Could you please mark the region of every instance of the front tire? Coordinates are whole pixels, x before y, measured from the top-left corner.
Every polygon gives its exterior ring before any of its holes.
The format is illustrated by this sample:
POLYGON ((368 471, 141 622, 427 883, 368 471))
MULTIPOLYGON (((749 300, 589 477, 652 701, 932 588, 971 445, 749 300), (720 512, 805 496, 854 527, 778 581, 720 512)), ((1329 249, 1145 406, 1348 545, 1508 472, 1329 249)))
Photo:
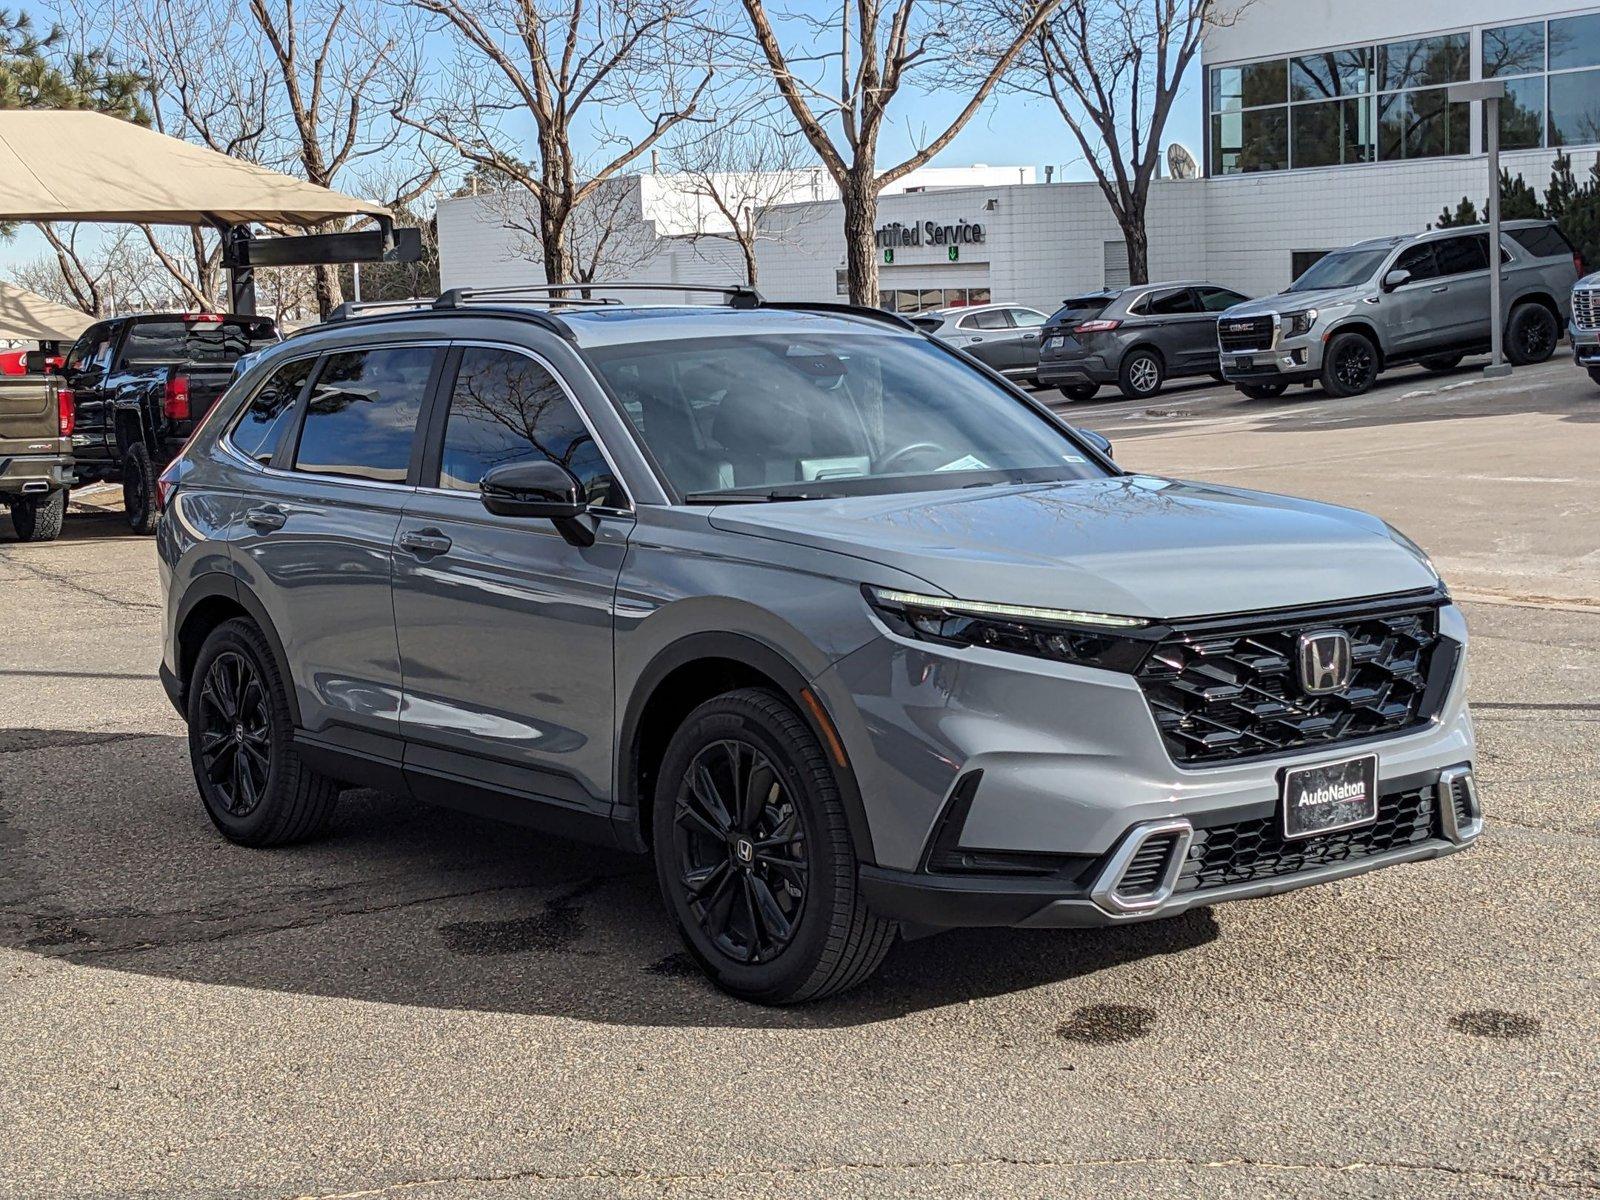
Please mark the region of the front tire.
POLYGON ((1164 364, 1159 355, 1148 349, 1134 350, 1124 357, 1119 370, 1118 386, 1123 396, 1129 399, 1147 399, 1159 394, 1164 383, 1165 375, 1164 364))
POLYGON ((1559 330, 1556 319, 1541 303, 1522 303, 1513 310, 1507 323, 1505 342, 1506 360, 1517 366, 1534 365, 1548 360, 1554 353, 1559 337, 1559 330))
POLYGON ((810 727, 778 695, 761 689, 742 689, 713 698, 691 712, 669 743, 655 787, 652 848, 665 903, 687 948, 717 986, 735 996, 762 1004, 794 1004, 837 994, 861 983, 880 965, 899 928, 868 911, 857 882, 858 860, 836 778, 810 727))
POLYGON ((324 831, 338 800, 338 783, 303 764, 293 744, 293 721, 284 680, 263 634, 250 619, 236 618, 220 624, 205 640, 188 683, 186 699, 190 755, 196 782, 208 816, 228 840, 254 847, 275 846, 308 839, 324 831))
POLYGON ((137 534, 154 534, 159 515, 155 503, 155 472, 147 449, 141 440, 130 445, 124 455, 122 463, 122 483, 125 514, 130 528, 137 534))
POLYGON ((67 489, 58 489, 43 500, 17 499, 10 502, 10 515, 18 539, 25 542, 42 542, 54 540, 61 532, 67 505, 67 489))
POLYGON ((1253 384, 1236 384, 1237 390, 1247 398, 1259 400, 1274 399, 1282 396, 1287 389, 1287 383, 1255 383, 1253 384))
POLYGON ((1091 399, 1099 392, 1099 384, 1085 383, 1062 386, 1059 390, 1066 399, 1073 402, 1083 402, 1091 399))
POLYGON ((1376 348, 1368 338, 1354 331, 1337 333, 1327 344, 1321 374, 1321 381, 1324 391, 1331 396, 1341 398, 1360 395, 1371 389, 1378 373, 1378 356, 1376 348))
POLYGON ((1587 371, 1592 381, 1600 386, 1600 367, 1588 367, 1587 371))

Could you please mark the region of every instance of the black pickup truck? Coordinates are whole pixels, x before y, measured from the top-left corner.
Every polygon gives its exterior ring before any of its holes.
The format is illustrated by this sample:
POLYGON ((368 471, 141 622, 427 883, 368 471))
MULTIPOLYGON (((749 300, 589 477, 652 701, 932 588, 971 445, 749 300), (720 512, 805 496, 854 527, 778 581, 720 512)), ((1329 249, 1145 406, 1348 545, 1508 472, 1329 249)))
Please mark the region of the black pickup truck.
POLYGON ((238 358, 279 340, 274 322, 270 319, 210 313, 168 313, 118 317, 92 324, 76 341, 65 363, 63 384, 72 394, 76 416, 72 445, 77 483, 121 480, 128 522, 136 532, 153 533, 158 513, 154 498, 157 477, 228 385, 238 358))

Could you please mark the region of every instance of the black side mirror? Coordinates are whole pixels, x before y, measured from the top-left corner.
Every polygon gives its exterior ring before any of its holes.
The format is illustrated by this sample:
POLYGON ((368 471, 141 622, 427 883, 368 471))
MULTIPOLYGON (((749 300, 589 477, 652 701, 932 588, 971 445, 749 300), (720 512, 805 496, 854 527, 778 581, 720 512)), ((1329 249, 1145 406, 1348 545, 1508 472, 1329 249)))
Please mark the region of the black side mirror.
POLYGON ((569 543, 579 546, 591 546, 595 539, 594 528, 580 482, 572 473, 557 463, 546 459, 500 465, 486 473, 479 484, 481 502, 488 512, 502 516, 550 520, 569 543))
POLYGON ((1100 433, 1087 429, 1079 427, 1076 432, 1109 459, 1113 456, 1113 449, 1111 441, 1100 433))

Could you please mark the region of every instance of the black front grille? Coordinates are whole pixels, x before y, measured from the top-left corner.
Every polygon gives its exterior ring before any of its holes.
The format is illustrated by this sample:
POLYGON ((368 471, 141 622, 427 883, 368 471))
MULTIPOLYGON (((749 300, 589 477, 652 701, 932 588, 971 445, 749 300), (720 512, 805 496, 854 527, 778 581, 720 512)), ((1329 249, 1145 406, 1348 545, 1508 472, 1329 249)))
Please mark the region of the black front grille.
POLYGON ((1172 852, 1176 844, 1176 835, 1168 834, 1147 839, 1136 853, 1116 886, 1116 892, 1124 898, 1133 899, 1152 895, 1157 891, 1167 871, 1172 852))
POLYGON ((1271 350, 1273 339, 1273 320, 1269 315, 1257 317, 1223 318, 1219 321, 1218 332, 1221 349, 1228 351, 1271 350))
POLYGON ((1273 878, 1376 855, 1425 841, 1437 835, 1435 788, 1431 785, 1379 797, 1378 819, 1369 826, 1290 841, 1283 836, 1281 815, 1196 830, 1175 889, 1177 893, 1200 891, 1273 878))
POLYGON ((1162 737, 1175 762, 1205 765, 1392 734, 1422 724, 1431 716, 1424 705, 1432 670, 1449 671, 1456 656, 1440 653, 1437 601, 1422 601, 1411 607, 1390 605, 1359 611, 1327 611, 1273 621, 1265 616, 1178 630, 1161 641, 1141 666, 1137 675, 1162 737), (1331 695, 1306 696, 1297 678, 1296 645, 1302 631, 1342 629, 1352 641, 1353 673, 1349 687, 1331 695))

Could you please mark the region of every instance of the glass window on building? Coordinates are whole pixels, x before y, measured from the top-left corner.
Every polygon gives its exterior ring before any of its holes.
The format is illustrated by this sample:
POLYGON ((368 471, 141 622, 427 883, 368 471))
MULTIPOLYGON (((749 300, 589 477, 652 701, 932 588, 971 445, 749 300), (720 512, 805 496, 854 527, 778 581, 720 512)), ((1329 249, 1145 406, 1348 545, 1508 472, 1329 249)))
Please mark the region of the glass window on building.
POLYGON ((1549 80, 1548 145, 1555 147, 1600 142, 1600 70, 1551 74, 1549 80))
MULTIPOLYGON (((1545 121, 1545 77, 1541 75, 1506 80, 1506 95, 1499 105, 1499 143, 1502 150, 1538 148, 1543 144, 1545 121)), ((1487 128, 1487 113, 1485 113, 1485 128, 1487 128)))
POLYGON ((1464 32, 1395 42, 1378 46, 1378 89, 1384 91, 1439 86, 1468 79, 1470 34, 1464 32))
POLYGON ((1222 112, 1283 103, 1287 97, 1286 86, 1286 64, 1282 59, 1231 67, 1216 68, 1212 72, 1212 112, 1222 112))
POLYGON ((1545 27, 1542 21, 1533 22, 1484 30, 1482 37, 1482 74, 1485 79, 1544 72, 1545 66, 1545 27))
POLYGON ((1371 99, 1364 98, 1297 104, 1291 107, 1291 160, 1294 167, 1315 167, 1372 161, 1374 151, 1371 99))
POLYGON ((1324 100, 1339 97, 1365 94, 1372 90, 1371 75, 1372 51, 1370 47, 1360 47, 1321 54, 1297 57, 1290 61, 1290 99, 1294 101, 1324 100))
POLYGON ((1286 107, 1220 114, 1212 118, 1213 172, 1226 174, 1285 169, 1288 165, 1288 127, 1286 107))
POLYGON ((1382 95, 1378 99, 1378 134, 1379 156, 1383 161, 1468 154, 1470 147, 1470 103, 1449 103, 1444 87, 1382 95))
POLYGON ((1548 66, 1551 71, 1585 67, 1600 66, 1600 13, 1549 20, 1548 25, 1548 66))

